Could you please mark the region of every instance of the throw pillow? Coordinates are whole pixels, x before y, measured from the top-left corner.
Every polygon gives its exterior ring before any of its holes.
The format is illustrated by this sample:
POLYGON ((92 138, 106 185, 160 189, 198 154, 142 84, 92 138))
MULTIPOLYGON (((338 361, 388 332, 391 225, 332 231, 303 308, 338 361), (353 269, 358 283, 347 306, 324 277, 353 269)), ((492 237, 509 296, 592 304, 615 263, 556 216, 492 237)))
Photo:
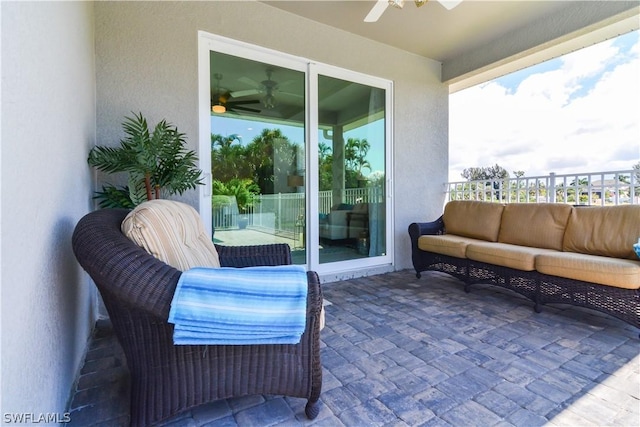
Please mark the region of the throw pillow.
POLYGON ((133 241, 155 257, 179 270, 184 271, 194 267, 220 267, 219 257, 210 237, 206 232, 200 217, 196 210, 189 205, 180 202, 160 199, 145 202, 139 205, 127 215, 121 226, 122 232, 133 241))

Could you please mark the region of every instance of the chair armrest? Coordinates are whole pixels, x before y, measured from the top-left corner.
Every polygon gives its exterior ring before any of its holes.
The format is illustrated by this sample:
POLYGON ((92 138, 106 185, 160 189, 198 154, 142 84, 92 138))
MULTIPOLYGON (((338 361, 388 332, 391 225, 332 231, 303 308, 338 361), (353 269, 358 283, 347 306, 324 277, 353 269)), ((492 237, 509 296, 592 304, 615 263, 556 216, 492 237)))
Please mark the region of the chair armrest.
POLYGON ((437 220, 430 222, 417 223, 413 223, 409 225, 408 230, 411 240, 413 248, 417 249, 418 238, 423 235, 433 235, 444 234, 445 230, 443 220, 441 215, 437 220))
POLYGON ((279 265, 288 265, 292 264, 290 247, 286 244, 272 244, 245 246, 229 246, 215 245, 220 260, 221 266, 226 267, 272 266, 279 265))
POLYGON ((307 274, 308 287, 307 302, 307 314, 316 318, 319 319, 323 304, 323 296, 322 292, 319 278, 318 274, 314 271, 308 271, 307 274))
POLYGON ((327 219, 327 223, 331 226, 346 226, 347 222, 347 214, 353 212, 349 210, 334 210, 329 213, 327 219))
POLYGON ((136 310, 142 310, 162 319, 167 319, 174 292, 181 272, 157 259, 127 238, 120 230, 120 225, 129 211, 122 209, 103 209, 86 214, 76 225, 72 239, 74 253, 78 261, 93 280, 105 300, 124 305, 136 310))

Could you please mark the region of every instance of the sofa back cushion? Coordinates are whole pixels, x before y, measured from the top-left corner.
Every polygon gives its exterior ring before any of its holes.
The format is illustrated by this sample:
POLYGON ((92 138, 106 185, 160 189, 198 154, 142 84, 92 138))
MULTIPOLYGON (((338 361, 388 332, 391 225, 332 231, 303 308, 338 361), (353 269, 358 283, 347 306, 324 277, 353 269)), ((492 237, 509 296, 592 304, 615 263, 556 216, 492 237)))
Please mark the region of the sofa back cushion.
POLYGON ((633 244, 637 242, 640 237, 640 205, 618 205, 620 206, 596 207, 580 207, 574 208, 569 219, 563 245, 563 251, 638 260, 633 250, 633 244))
POLYGON ((126 216, 121 226, 122 232, 134 242, 155 257, 179 270, 184 271, 194 267, 220 267, 219 257, 211 239, 206 232, 200 216, 194 208, 184 203, 167 200, 152 200, 140 204, 126 216))
POLYGON ((497 241, 504 205, 496 203, 473 201, 451 201, 445 205, 443 217, 446 233, 467 237, 489 241, 497 241))
POLYGON ((503 243, 547 249, 562 250, 565 230, 572 207, 566 204, 546 203, 515 203, 506 205, 502 218, 498 241, 503 243))

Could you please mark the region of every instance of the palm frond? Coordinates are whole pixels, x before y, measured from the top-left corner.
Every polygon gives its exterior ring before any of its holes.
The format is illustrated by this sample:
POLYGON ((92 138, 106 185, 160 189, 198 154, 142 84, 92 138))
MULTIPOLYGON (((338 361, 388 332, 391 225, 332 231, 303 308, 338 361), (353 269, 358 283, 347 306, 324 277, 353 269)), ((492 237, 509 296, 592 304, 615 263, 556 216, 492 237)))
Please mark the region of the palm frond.
POLYGON ((112 185, 108 184, 102 187, 102 191, 97 191, 94 197, 98 201, 100 208, 124 208, 131 209, 137 206, 132 201, 129 195, 129 191, 128 187, 123 187, 119 188, 112 185))
POLYGON ((128 184, 129 197, 132 202, 135 206, 148 200, 147 193, 145 185, 144 176, 136 173, 131 173, 129 177, 128 184))
POLYGON ((150 197, 145 186, 145 177, 149 178, 151 188, 158 192, 163 190, 170 194, 179 194, 203 184, 200 171, 196 166, 198 158, 195 152, 185 148, 186 143, 185 134, 179 132, 175 126, 163 120, 156 125, 151 133, 146 120, 141 113, 133 113, 133 117, 126 117, 122 125, 126 136, 120 142, 120 148, 97 146, 90 151, 88 164, 107 173, 129 172, 128 187, 118 189, 112 186, 104 187, 102 192, 98 192, 96 198, 104 200, 105 206, 121 203, 106 200, 123 198, 122 193, 126 192, 126 199, 135 206, 150 197))

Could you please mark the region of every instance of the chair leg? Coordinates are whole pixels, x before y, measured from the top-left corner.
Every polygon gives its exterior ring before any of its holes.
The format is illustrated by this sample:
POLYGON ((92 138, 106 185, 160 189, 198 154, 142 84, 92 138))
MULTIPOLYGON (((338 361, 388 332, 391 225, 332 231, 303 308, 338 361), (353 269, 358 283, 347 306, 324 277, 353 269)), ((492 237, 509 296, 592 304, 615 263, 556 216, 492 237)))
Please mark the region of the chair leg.
POLYGON ((319 405, 317 400, 313 401, 309 400, 305 408, 305 413, 308 418, 308 419, 312 420, 316 418, 319 413, 320 409, 319 405))

